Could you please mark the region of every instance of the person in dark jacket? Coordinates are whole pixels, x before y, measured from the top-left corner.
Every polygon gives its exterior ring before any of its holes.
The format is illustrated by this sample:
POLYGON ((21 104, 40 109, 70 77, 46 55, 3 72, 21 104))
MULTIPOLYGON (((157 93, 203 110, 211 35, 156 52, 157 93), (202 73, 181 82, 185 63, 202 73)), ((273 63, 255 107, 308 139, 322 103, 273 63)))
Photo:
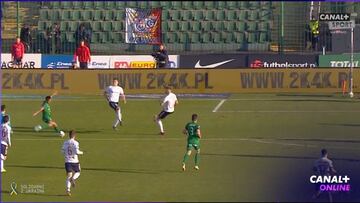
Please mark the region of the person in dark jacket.
POLYGON ((31 32, 30 28, 28 24, 25 24, 21 29, 20 34, 20 38, 22 43, 24 44, 26 52, 29 52, 31 49, 32 38, 31 37, 31 32))
POLYGON ((150 54, 155 58, 156 62, 157 68, 168 68, 169 60, 168 54, 166 50, 164 45, 162 43, 159 47, 159 50, 154 53, 150 54))

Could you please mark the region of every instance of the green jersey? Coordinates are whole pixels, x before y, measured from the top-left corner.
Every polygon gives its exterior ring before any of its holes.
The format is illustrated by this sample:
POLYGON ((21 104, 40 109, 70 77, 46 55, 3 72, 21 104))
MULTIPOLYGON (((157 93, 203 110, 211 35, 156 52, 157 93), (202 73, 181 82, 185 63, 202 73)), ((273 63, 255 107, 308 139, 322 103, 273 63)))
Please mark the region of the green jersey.
POLYGON ((44 102, 43 106, 44 110, 42 112, 42 116, 43 120, 51 120, 51 110, 50 105, 46 102, 44 102))
POLYGON ((194 144, 199 145, 199 142, 200 138, 198 134, 198 129, 200 129, 200 125, 196 124, 198 123, 193 122, 189 122, 185 127, 186 130, 188 134, 188 144, 194 144))

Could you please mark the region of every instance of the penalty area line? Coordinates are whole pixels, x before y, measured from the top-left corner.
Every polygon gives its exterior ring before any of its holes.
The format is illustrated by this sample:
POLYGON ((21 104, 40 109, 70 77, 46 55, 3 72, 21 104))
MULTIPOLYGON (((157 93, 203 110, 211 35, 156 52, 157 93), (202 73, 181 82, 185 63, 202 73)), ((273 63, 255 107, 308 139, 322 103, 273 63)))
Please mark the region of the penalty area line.
POLYGON ((213 110, 212 112, 214 112, 214 113, 218 111, 218 110, 223 104, 226 100, 227 99, 222 99, 218 104, 213 110))

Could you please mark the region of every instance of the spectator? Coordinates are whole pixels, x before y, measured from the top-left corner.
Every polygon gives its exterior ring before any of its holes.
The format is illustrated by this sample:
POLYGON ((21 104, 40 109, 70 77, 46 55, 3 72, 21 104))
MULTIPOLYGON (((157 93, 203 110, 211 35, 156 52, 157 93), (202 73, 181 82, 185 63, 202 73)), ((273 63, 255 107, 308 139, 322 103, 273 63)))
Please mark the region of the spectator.
POLYGON ((90 52, 89 48, 86 46, 84 40, 82 40, 80 41, 80 45, 76 50, 74 56, 74 60, 76 63, 78 58, 80 65, 80 69, 87 69, 88 67, 88 63, 90 63, 91 59, 90 52))
POLYGON ((55 53, 61 53, 61 36, 60 25, 58 23, 54 23, 52 29, 52 36, 55 41, 55 53))
POLYGON ((11 54, 14 65, 14 68, 22 68, 22 61, 24 56, 25 50, 24 44, 21 42, 20 37, 17 36, 16 38, 16 42, 14 43, 13 44, 11 48, 11 54))
POLYGON ((26 50, 26 52, 30 52, 31 48, 32 39, 31 36, 31 32, 30 28, 28 24, 25 24, 21 29, 20 33, 20 37, 21 41, 24 45, 26 50))
POLYGON ((83 39, 85 42, 86 46, 90 49, 90 45, 92 36, 92 29, 90 25, 90 23, 86 28, 85 26, 84 35, 83 33, 84 38, 83 39))
POLYGON ((310 23, 311 36, 312 48, 314 51, 318 51, 318 47, 317 47, 319 39, 319 21, 314 18, 316 17, 312 16, 310 23))
POLYGON ((151 54, 155 59, 156 60, 156 64, 157 68, 166 68, 168 67, 169 59, 167 52, 164 45, 162 44, 160 44, 159 49, 157 52, 151 54))
POLYGON ((49 53, 51 52, 52 36, 51 32, 52 32, 50 27, 48 27, 45 32, 44 39, 44 45, 43 49, 44 47, 43 53, 49 53))

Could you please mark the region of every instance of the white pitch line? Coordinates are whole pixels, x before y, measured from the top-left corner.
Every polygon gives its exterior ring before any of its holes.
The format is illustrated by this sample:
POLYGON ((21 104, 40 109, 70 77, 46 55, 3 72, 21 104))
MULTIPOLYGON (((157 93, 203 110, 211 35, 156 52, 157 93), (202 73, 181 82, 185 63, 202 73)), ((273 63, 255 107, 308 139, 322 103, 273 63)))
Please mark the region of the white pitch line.
POLYGON ((226 100, 227 99, 222 99, 224 100, 221 100, 218 104, 213 110, 212 112, 214 112, 214 113, 218 111, 218 110, 223 104, 226 100))
POLYGON ((327 110, 321 111, 306 110, 300 111, 296 111, 288 110, 290 111, 280 110, 276 111, 276 110, 240 110, 235 111, 229 110, 231 111, 223 110, 222 111, 218 111, 216 112, 227 113, 359 113, 360 111, 349 110, 347 111, 334 111, 330 110, 326 111, 327 110))

